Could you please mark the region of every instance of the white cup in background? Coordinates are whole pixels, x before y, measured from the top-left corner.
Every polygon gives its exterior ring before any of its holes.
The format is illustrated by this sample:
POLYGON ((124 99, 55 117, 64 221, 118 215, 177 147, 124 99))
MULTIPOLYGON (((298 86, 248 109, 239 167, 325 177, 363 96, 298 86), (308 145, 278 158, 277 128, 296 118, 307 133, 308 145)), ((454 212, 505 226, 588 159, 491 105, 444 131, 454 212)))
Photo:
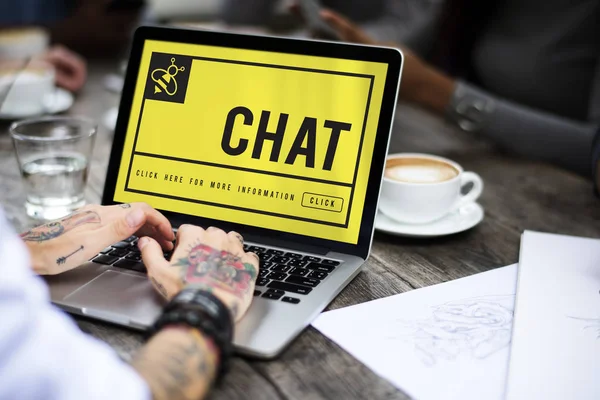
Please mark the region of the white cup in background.
POLYGON ((45 113, 47 108, 48 101, 55 91, 55 73, 54 69, 50 64, 38 60, 30 61, 26 67, 24 67, 23 61, 5 62, 0 62, 0 99, 4 97, 4 101, 0 109, 0 113, 7 115, 36 115, 45 113))
POLYGON ((476 173, 463 171, 460 165, 446 158, 431 155, 415 153, 390 154, 387 158, 379 204, 380 211, 390 218, 403 223, 423 224, 435 221, 465 205, 476 201, 483 191, 483 181, 476 173), (474 185, 466 195, 461 193, 462 187, 470 183, 474 185))
POLYGON ((50 40, 48 32, 42 28, 34 27, 25 27, 21 28, 3 29, 0 33, 0 60, 21 60, 38 56, 45 52, 48 48, 50 40))

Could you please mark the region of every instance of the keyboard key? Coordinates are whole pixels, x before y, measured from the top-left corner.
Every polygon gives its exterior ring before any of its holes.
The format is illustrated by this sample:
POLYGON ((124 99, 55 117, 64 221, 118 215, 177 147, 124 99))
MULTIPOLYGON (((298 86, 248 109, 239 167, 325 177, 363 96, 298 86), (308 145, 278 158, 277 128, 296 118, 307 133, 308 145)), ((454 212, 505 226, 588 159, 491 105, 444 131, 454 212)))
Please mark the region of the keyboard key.
POLYGON ((292 297, 291 297, 286 296, 281 299, 284 302, 295 304, 298 304, 300 301, 300 299, 292 297))
POLYGON ((283 290, 289 292, 305 295, 311 292, 313 288, 293 284, 289 283, 276 281, 273 281, 267 285, 267 287, 277 289, 283 290))
POLYGON ((290 258, 301 259, 303 256, 301 254, 288 252, 289 253, 285 253, 285 256, 290 258))
POLYGON ((315 270, 322 272, 327 272, 327 273, 331 272, 334 268, 335 267, 332 267, 324 265, 320 265, 316 267, 315 270))
POLYGON ((292 275, 295 275, 304 277, 305 276, 310 272, 309 270, 304 268, 294 267, 288 272, 292 275))
POLYGON ((256 296, 254 297, 261 295, 262 292, 259 290, 254 290, 254 292, 253 296, 256 296))
POLYGON ((303 259, 304 260, 312 262, 320 262, 321 260, 322 259, 317 257, 311 256, 304 256, 303 259))
POLYGON ((134 253, 130 253, 125 256, 126 259, 136 261, 141 261, 141 255, 139 254, 134 253))
POLYGON ((259 278, 256 283, 256 286, 266 286, 270 281, 269 279, 263 278, 259 278))
POLYGON ((267 293, 273 293, 282 295, 286 293, 282 290, 276 289, 272 289, 272 288, 267 290, 267 293))
POLYGON ((128 254, 129 253, 128 250, 118 248, 113 250, 109 253, 109 255, 117 257, 122 257, 128 254))
POLYGON ((285 273, 289 271, 292 267, 287 265, 279 265, 275 264, 275 266, 271 267, 271 271, 276 272, 280 272, 285 273))
POLYGON ((286 257, 276 256, 269 261, 280 264, 286 264, 289 260, 290 262, 290 258, 286 257))
POLYGON ((126 249, 129 251, 135 253, 140 254, 139 248, 135 245, 133 245, 126 249))
POLYGON ((326 273, 332 272, 335 268, 334 266, 326 265, 319 263, 312 262, 306 266, 306 268, 323 272, 328 272, 326 273))
POLYGON ((318 271, 312 271, 308 276, 308 278, 311 278, 321 280, 325 279, 328 275, 326 272, 318 271))
POLYGON ((106 255, 100 255, 95 258, 91 261, 98 263, 108 265, 110 265, 119 259, 120 258, 106 255))
POLYGON ((316 287, 320 282, 320 280, 315 279, 311 278, 295 276, 289 276, 286 280, 286 282, 301 285, 312 287, 316 287))
POLYGON ((271 272, 267 269, 262 269, 259 271, 258 278, 266 278, 270 273, 271 272))
POLYGON ((286 264, 295 267, 305 267, 309 262, 304 260, 296 259, 292 259, 286 264))
POLYGON ((257 254, 260 260, 264 262, 271 260, 272 257, 273 259, 273 255, 265 253, 260 253, 258 254, 257 254))
POLYGON ((340 261, 330 260, 324 259, 323 261, 322 259, 322 264, 334 266, 336 266, 340 264, 340 261))
POLYGON ((138 262, 132 260, 122 259, 113 264, 114 267, 117 267, 135 271, 140 272, 146 272, 146 268, 145 267, 142 263, 138 262))
POLYGON ((100 250, 100 254, 106 254, 113 250, 113 248, 112 247, 108 247, 106 248, 101 251, 100 250))
MULTIPOLYGON (((270 270, 274 271, 274 269, 281 266, 285 266, 286 265, 282 265, 274 262, 268 262, 270 270)), ((282 271, 276 271, 279 272, 284 272, 282 271)))
POLYGON ((246 244, 243 245, 243 249, 245 252, 249 252, 250 251, 250 247, 252 247, 246 244))
POLYGON ((269 270, 270 268, 270 262, 265 262, 259 261, 259 270, 269 270))
POLYGON ((258 253, 256 254, 263 253, 267 250, 265 248, 258 246, 250 246, 248 251, 258 253))
POLYGON ((136 236, 131 236, 123 241, 130 243, 134 242, 137 238, 136 236))
POLYGON ((112 247, 120 249, 124 249, 129 247, 130 245, 130 243, 125 241, 121 241, 121 242, 116 243, 112 245, 112 247))
POLYGON ((262 295, 262 298, 265 298, 275 300, 279 300, 282 296, 282 294, 269 292, 267 292, 262 295))
POLYGON ((285 279, 287 276, 287 274, 286 273, 276 272, 272 272, 265 278, 269 279, 281 281, 285 279))
POLYGON ((284 251, 280 250, 272 249, 268 249, 267 252, 269 254, 282 256, 284 255, 284 251))

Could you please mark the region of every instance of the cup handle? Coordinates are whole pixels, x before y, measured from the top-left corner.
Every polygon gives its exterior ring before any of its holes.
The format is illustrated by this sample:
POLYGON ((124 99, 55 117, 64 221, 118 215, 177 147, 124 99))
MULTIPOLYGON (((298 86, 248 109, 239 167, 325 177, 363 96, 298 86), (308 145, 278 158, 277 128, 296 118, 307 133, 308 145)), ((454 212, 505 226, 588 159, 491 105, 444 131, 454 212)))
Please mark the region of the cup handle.
POLYGON ((465 205, 471 203, 475 201, 479 198, 483 191, 484 186, 483 181, 479 175, 473 172, 463 172, 461 175, 461 189, 469 183, 474 184, 470 191, 466 194, 461 196, 455 205, 454 210, 456 210, 465 205))

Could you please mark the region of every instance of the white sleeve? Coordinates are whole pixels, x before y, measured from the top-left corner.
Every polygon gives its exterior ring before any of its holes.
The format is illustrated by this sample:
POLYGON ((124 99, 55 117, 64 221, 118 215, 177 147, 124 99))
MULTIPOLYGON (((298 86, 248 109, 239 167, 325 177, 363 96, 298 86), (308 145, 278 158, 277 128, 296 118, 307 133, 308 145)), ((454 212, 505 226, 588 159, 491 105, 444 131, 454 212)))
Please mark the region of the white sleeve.
POLYGON ((23 400, 34 399, 86 400, 101 399, 151 399, 151 394, 147 385, 130 365, 121 360, 109 346, 84 334, 65 314, 50 304, 47 287, 39 277, 35 276, 30 268, 28 251, 21 240, 8 226, 0 209, 0 400, 17 399, 23 400))

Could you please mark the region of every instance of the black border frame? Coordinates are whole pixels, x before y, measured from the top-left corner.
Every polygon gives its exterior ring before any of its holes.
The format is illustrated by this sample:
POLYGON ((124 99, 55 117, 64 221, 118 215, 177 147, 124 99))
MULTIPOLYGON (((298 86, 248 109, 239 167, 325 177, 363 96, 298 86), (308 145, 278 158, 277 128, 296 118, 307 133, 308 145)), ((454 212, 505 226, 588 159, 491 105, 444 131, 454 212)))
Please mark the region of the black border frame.
POLYGON ((288 174, 265 171, 260 171, 238 166, 186 159, 165 155, 153 154, 136 150, 141 122, 146 101, 149 100, 146 96, 142 99, 134 141, 133 152, 130 161, 124 191, 129 192, 150 195, 163 198, 213 206, 218 206, 235 210, 253 212, 259 214, 336 227, 347 228, 349 224, 359 167, 359 162, 367 126, 374 84, 375 76, 371 75, 334 71, 319 69, 260 63, 254 62, 228 60, 206 57, 192 56, 174 53, 168 53, 171 57, 185 56, 192 60, 198 60, 210 62, 220 62, 264 68, 284 69, 295 71, 336 75, 361 79, 369 79, 369 89, 361 131, 361 135, 356 157, 355 168, 352 179, 352 183, 339 182, 288 174), (132 167, 136 156, 160 159, 229 169, 282 177, 292 179, 326 183, 332 185, 350 187, 349 207, 346 213, 345 223, 330 222, 287 214, 277 213, 264 210, 253 210, 238 206, 220 204, 202 200, 170 195, 166 193, 153 193, 129 187, 132 167))
POLYGON ((136 30, 133 41, 125 79, 108 167, 102 200, 103 205, 120 204, 113 200, 116 187, 118 170, 120 165, 144 44, 145 40, 151 40, 184 43, 313 56, 385 63, 388 67, 378 124, 360 229, 357 244, 353 244, 295 234, 187 215, 161 210, 172 222, 183 222, 206 226, 215 225, 227 230, 236 230, 249 240, 272 244, 294 243, 300 247, 317 249, 355 255, 365 259, 369 253, 373 235, 375 216, 396 103, 403 57, 399 50, 382 47, 375 47, 265 36, 257 36, 198 30, 142 26, 136 30))

